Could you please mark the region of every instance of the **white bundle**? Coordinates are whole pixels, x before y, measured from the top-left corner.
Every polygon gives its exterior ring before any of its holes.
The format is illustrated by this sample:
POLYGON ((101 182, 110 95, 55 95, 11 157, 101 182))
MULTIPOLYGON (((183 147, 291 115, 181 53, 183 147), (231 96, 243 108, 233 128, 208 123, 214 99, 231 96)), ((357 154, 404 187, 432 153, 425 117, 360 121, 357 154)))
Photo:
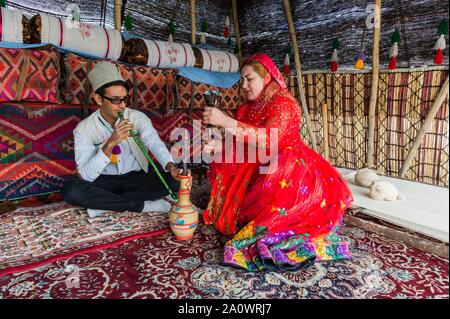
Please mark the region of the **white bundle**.
POLYGON ((75 50, 98 57, 116 60, 120 57, 123 43, 120 31, 82 23, 78 24, 66 19, 61 19, 56 17, 40 14, 41 20, 41 43, 49 43, 69 49, 75 50))
POLYGON ((193 67, 195 64, 195 57, 194 53, 190 44, 184 43, 178 43, 166 41, 161 41, 149 40, 143 39, 146 45, 148 50, 148 58, 147 65, 150 66, 159 68, 172 67, 170 68, 185 67, 193 67))
POLYGON ((406 197, 404 195, 399 193, 395 186, 388 182, 382 181, 376 181, 371 184, 369 196, 374 199, 376 200, 380 200, 391 201, 398 199, 398 200, 402 200, 406 197))
POLYGON ((354 177, 355 183, 360 186, 365 187, 369 187, 371 186, 373 182, 378 180, 378 176, 376 172, 368 168, 364 168, 357 171, 354 177))
POLYGON ((6 8, 0 7, 0 41, 10 42, 23 43, 23 21, 22 23, 23 16, 22 12, 18 10, 11 10, 6 8))
POLYGON ((239 62, 236 56, 227 52, 214 50, 207 50, 200 48, 199 49, 201 52, 203 60, 203 69, 211 71, 220 72, 230 72, 234 73, 239 71, 239 62))

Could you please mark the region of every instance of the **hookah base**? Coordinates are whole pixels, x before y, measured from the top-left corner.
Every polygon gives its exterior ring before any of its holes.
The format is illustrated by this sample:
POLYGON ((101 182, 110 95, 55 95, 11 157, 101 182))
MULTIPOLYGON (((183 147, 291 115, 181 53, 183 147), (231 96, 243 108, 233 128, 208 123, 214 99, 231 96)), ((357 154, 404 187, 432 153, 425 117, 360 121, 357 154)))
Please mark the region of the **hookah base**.
POLYGON ((184 241, 189 240, 193 238, 193 233, 192 235, 186 236, 175 236, 175 239, 180 241, 184 241))

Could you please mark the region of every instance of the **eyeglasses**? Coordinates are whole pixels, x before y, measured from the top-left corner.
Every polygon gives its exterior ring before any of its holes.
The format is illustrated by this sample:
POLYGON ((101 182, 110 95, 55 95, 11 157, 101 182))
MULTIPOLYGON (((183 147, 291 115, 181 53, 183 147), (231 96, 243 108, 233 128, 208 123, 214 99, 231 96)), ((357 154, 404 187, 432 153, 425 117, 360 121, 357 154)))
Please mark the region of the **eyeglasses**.
POLYGON ((122 98, 118 97, 113 97, 113 98, 102 95, 102 97, 106 99, 112 103, 113 104, 118 105, 122 103, 123 101, 127 106, 130 100, 130 96, 128 95, 122 98))

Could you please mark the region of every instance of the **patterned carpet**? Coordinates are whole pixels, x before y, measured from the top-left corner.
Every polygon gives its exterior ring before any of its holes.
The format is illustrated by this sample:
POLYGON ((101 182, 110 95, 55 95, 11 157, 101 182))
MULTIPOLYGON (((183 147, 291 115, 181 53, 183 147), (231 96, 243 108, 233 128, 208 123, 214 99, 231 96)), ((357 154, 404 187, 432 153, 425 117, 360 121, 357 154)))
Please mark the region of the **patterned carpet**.
POLYGON ((213 228, 200 225, 193 239, 187 242, 176 241, 170 231, 153 236, 133 239, 117 246, 81 254, 67 259, 55 261, 31 270, 0 277, 0 298, 402 298, 449 298, 448 261, 398 243, 376 234, 347 225, 343 227, 342 234, 350 242, 353 260, 317 263, 305 270, 294 273, 249 273, 239 269, 221 265, 223 240, 213 228))
POLYGON ((125 214, 109 212, 98 218, 91 218, 87 215, 86 210, 71 206, 63 202, 30 208, 24 207, 0 216, 0 276, 13 272, 27 270, 56 259, 71 257, 74 253, 87 252, 119 244, 125 241, 140 237, 152 236, 167 231, 168 223, 166 214, 158 213, 133 213, 129 212, 125 214))

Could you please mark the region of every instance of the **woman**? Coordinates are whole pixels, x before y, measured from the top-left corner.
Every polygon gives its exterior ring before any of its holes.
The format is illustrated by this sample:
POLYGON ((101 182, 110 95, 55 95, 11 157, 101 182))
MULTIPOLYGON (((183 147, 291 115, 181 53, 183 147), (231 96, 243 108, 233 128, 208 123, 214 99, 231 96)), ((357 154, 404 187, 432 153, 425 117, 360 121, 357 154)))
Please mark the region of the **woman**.
MULTIPOLYGON (((225 244, 224 263, 231 265, 238 266, 251 271, 264 270, 296 270, 307 267, 316 260, 331 260, 349 258, 348 246, 337 234, 344 213, 353 200, 350 190, 336 169, 318 154, 304 144, 299 135, 301 112, 296 100, 288 92, 282 76, 273 61, 264 53, 258 53, 246 60, 241 70, 242 82, 241 87, 247 101, 238 108, 236 119, 231 118, 216 108, 207 108, 203 115, 204 121, 208 124, 224 128, 249 144, 268 149, 275 141, 276 136, 269 134, 268 129, 276 129, 278 133, 278 151, 276 165, 270 165, 267 174, 260 174, 261 162, 252 163, 247 157, 243 163, 211 163, 210 178, 212 189, 208 206, 202 215, 206 224, 214 224, 217 230, 227 236, 234 236, 225 244), (256 128, 266 128, 267 132, 261 139, 261 133, 255 138, 256 128)), ((213 142, 208 142, 206 147, 210 149, 215 147, 213 142)), ((224 148, 223 153, 231 151, 224 148)))

